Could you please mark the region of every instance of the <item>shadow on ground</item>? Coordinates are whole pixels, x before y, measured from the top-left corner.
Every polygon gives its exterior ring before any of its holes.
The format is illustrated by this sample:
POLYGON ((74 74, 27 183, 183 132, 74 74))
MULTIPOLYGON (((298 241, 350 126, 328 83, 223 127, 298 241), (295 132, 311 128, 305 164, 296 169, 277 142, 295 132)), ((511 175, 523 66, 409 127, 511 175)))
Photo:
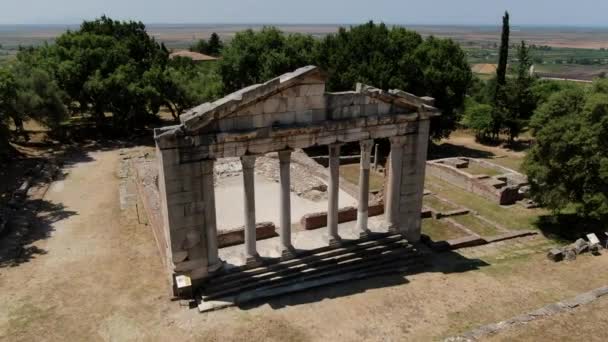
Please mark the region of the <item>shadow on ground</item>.
POLYGON ((286 307, 317 302, 327 299, 331 299, 349 296, 375 289, 386 288, 410 283, 410 281, 407 277, 415 274, 428 273, 441 273, 445 274, 460 273, 477 270, 490 265, 486 262, 480 259, 470 259, 465 257, 454 251, 444 251, 446 252, 436 253, 428 252, 425 257, 429 265, 417 271, 409 271, 371 277, 359 280, 333 284, 303 291, 266 299, 262 299, 240 305, 238 307, 244 310, 249 310, 267 304, 274 309, 281 309, 286 307))
POLYGON ((580 238, 585 238, 586 235, 590 233, 595 233, 600 240, 604 240, 606 236, 605 232, 608 232, 605 223, 599 220, 584 219, 575 214, 568 214, 560 213, 558 214, 551 214, 539 216, 535 224, 537 228, 541 231, 544 236, 551 239, 564 242, 571 242, 580 238))
MULTIPOLYGON (((0 203, 0 208, 4 213, 3 217, 8 217, 6 228, 0 235, 0 268, 9 267, 16 267, 33 259, 38 255, 46 254, 46 251, 36 246, 32 246, 35 242, 49 238, 53 231, 53 224, 79 213, 67 209, 62 203, 51 203, 43 198, 33 199, 29 197, 16 205, 8 206, 11 194, 28 178, 30 189, 44 186, 48 179, 41 170, 46 168, 36 166, 52 164, 59 166, 59 172, 53 177, 53 182, 62 181, 67 176, 67 172, 76 164, 92 162, 91 152, 108 151, 142 145, 153 146, 153 140, 147 136, 128 141, 116 140, 85 140, 76 144, 62 145, 51 143, 43 145, 51 150, 42 156, 33 157, 19 156, 8 163, 0 166, 6 170, 10 168, 10 172, 6 171, 2 172, 2 197, 0 203)), ((34 145, 38 147, 39 143, 29 143, 34 145)))

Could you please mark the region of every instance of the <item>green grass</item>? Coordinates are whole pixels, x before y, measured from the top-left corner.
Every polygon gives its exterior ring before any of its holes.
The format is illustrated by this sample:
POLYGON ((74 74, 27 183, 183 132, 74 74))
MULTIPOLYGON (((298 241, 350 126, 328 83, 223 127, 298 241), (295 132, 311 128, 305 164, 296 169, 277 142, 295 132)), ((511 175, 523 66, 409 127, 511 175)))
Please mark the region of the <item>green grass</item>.
POLYGON ((468 235, 465 232, 454 226, 450 224, 446 221, 438 220, 431 218, 426 218, 422 220, 422 233, 427 234, 434 242, 440 241, 444 241, 463 237, 468 235))
POLYGON ((522 166, 524 159, 519 157, 505 156, 507 157, 495 158, 480 158, 482 159, 495 164, 517 171, 522 172, 522 166))
POLYGON ((481 175, 494 176, 499 175, 504 173, 494 168, 482 166, 482 165, 472 162, 470 162, 468 168, 462 170, 473 175, 481 175))
POLYGON ((440 212, 446 212, 451 211, 457 209, 457 207, 453 205, 448 202, 443 201, 432 195, 428 195, 423 198, 424 205, 432 209, 436 210, 440 212))
MULTIPOLYGON (((341 165, 340 168, 340 175, 345 179, 353 184, 358 185, 359 183, 360 164, 359 163, 355 164, 341 165)), ((383 175, 370 169, 370 192, 377 192, 383 189, 384 179, 383 175)))
POLYGON ((485 237, 489 237, 494 236, 500 234, 500 231, 493 226, 475 216, 471 214, 466 214, 468 215, 463 215, 451 217, 454 221, 468 228, 476 233, 481 236, 485 237))
POLYGON ((509 229, 516 230, 522 230, 535 229, 534 224, 538 217, 548 213, 546 210, 540 208, 534 209, 526 209, 518 205, 502 206, 475 194, 467 192, 435 177, 427 175, 425 185, 427 189, 448 200, 477 212, 482 216, 509 229))

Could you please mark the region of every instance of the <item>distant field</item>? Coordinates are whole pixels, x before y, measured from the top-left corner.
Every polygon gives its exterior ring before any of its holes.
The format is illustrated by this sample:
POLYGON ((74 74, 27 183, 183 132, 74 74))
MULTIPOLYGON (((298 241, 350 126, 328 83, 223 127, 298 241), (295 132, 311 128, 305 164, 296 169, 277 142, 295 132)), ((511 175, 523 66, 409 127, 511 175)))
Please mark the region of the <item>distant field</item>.
MULTIPOLYGON (((532 27, 512 27, 511 36, 512 47, 510 51, 511 63, 516 51, 514 46, 522 40, 537 47, 532 50, 531 54, 535 64, 537 73, 549 77, 580 79, 591 79, 608 70, 608 28, 590 28, 554 27, 550 28, 532 27)), ((432 35, 454 39, 462 45, 473 68, 477 64, 484 64, 476 73, 488 75, 491 64, 496 64, 498 57, 498 47, 500 36, 500 28, 491 26, 427 26, 413 25, 406 27, 417 31, 424 36, 432 35)), ((149 33, 159 41, 163 42, 171 49, 185 49, 199 39, 208 37, 214 32, 218 33, 223 40, 230 40, 238 32, 250 28, 259 31, 264 25, 257 24, 179 24, 147 24, 149 33)), ((22 25, 14 26, 0 25, 0 64, 11 58, 16 52, 19 46, 37 46, 46 42, 52 43, 57 36, 69 29, 76 29, 78 25, 22 25)), ((313 25, 301 24, 294 25, 276 24, 279 29, 291 33, 305 33, 320 37, 336 32, 340 26, 336 24, 313 25)))

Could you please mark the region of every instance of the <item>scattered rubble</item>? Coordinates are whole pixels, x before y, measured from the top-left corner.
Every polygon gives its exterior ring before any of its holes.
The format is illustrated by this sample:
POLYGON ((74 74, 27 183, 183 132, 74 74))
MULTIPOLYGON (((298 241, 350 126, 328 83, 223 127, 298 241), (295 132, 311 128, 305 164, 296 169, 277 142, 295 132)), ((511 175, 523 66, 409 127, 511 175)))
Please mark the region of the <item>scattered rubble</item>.
POLYGON ((553 248, 549 251, 547 255, 548 259, 552 261, 557 262, 564 260, 571 261, 576 259, 577 255, 582 254, 588 252, 598 253, 601 248, 600 244, 593 244, 593 245, 581 238, 569 245, 559 248, 553 248))

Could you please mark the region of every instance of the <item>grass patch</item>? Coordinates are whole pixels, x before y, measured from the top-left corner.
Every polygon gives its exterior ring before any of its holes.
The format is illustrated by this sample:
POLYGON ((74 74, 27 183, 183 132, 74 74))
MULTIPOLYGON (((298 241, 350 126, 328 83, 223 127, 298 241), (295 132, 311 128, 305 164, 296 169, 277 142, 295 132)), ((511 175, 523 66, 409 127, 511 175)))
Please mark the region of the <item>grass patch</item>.
MULTIPOLYGON (((340 175, 345 179, 353 184, 358 185, 359 183, 360 163, 355 163, 357 164, 340 165, 340 175)), ((384 182, 384 176, 381 174, 373 170, 370 170, 370 192, 377 192, 382 190, 384 182)))
POLYGON ((435 177, 427 175, 425 183, 425 187, 438 195, 451 201, 457 204, 473 210, 477 212, 482 216, 503 226, 512 230, 524 230, 535 229, 535 223, 540 216, 548 214, 548 212, 542 208, 532 209, 526 209, 516 204, 509 206, 501 206, 482 197, 472 193, 465 191, 435 177))
POLYGON ((501 232, 488 223, 471 214, 456 216, 452 217, 454 221, 459 223, 473 231, 479 235, 486 237, 498 235, 501 232))
POLYGON ((422 232, 430 237, 434 241, 442 241, 454 239, 463 237, 467 235, 464 231, 462 231, 458 228, 453 226, 446 221, 438 220, 431 218, 426 218, 422 220, 422 232))
POLYGON ((440 212, 446 212, 450 211, 458 209, 457 208, 457 207, 449 203, 450 202, 443 201, 432 195, 425 195, 423 201, 424 205, 432 209, 436 210, 440 212))
POLYGON ((482 158, 482 159, 495 164, 517 171, 522 172, 522 166, 524 159, 524 158, 515 157, 509 156, 505 157, 497 158, 482 158))
POLYGON ((494 176, 499 175, 504 173, 494 168, 488 167, 483 166, 473 162, 470 162, 468 167, 462 170, 469 173, 473 175, 481 175, 494 176))

